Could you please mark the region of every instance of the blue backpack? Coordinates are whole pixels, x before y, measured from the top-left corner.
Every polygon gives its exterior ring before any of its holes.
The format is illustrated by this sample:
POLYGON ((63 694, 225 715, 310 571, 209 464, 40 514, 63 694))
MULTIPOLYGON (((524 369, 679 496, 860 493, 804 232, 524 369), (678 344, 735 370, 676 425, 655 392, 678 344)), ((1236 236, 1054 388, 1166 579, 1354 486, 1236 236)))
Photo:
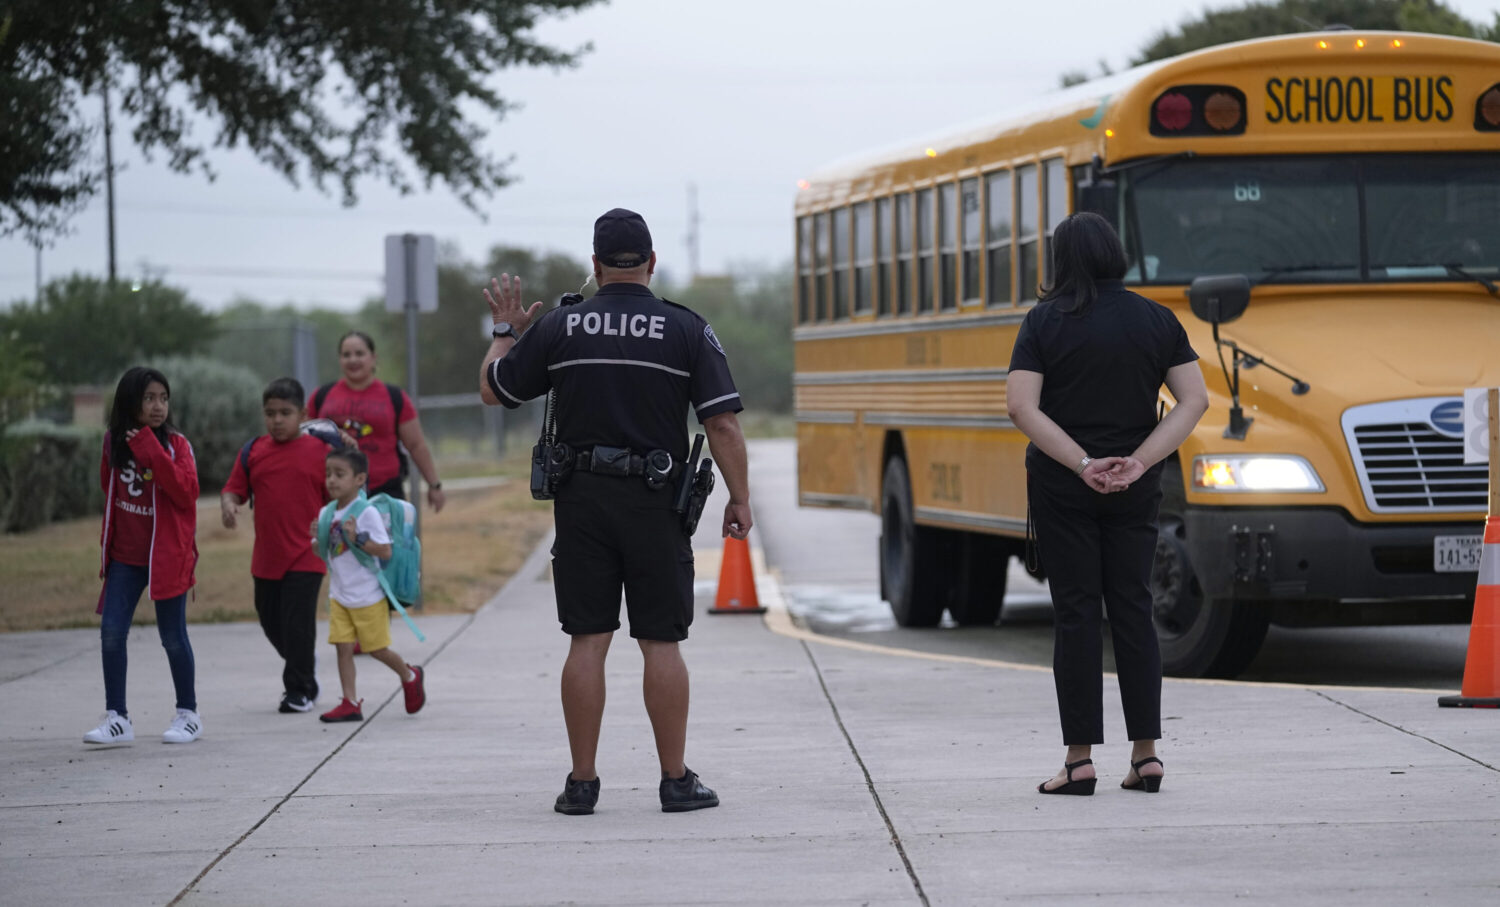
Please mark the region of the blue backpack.
MULTIPOLYGON (((379 560, 356 548, 349 548, 361 565, 374 571, 387 599, 400 614, 420 642, 426 639, 409 616, 404 605, 416 603, 420 596, 420 577, 421 543, 415 532, 415 507, 410 503, 382 493, 368 498, 362 489, 345 515, 346 520, 357 518, 366 508, 373 507, 380 515, 391 539, 392 551, 390 558, 379 560)), ((330 502, 319 512, 315 551, 327 562, 333 516, 338 502, 330 502)))

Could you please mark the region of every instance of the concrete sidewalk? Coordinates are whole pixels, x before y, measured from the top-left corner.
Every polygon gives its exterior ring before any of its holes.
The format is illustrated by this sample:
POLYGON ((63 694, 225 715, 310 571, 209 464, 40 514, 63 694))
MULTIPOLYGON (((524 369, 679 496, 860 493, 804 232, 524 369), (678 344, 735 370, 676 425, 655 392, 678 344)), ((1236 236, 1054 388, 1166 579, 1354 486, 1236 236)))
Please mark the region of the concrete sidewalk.
MULTIPOLYGON (((278 715, 279 665, 255 625, 193 626, 205 737, 185 747, 158 742, 171 714, 171 682, 153 627, 133 631, 130 701, 138 742, 116 749, 86 748, 80 737, 96 717, 102 687, 95 630, 0 635, 0 904, 692 904, 985 904, 1008 900, 1162 905, 1243 902, 1286 904, 1407 903, 1495 905, 1500 890, 1500 712, 1438 709, 1432 694, 1166 681, 1166 782, 1155 797, 1117 790, 1129 750, 1123 741, 1095 749, 1102 781, 1094 798, 1042 797, 1033 790, 1061 758, 1050 673, 805 639, 784 617, 707 616, 714 576, 700 568, 700 614, 685 652, 694 680, 688 763, 721 793, 721 808, 671 816, 658 811, 655 751, 639 693, 640 655, 624 633, 616 639, 600 761, 603 788, 596 816, 562 817, 550 809, 569 765, 556 688, 567 641, 557 630, 544 543, 510 584, 474 617, 418 617, 430 641, 420 646, 399 622, 392 627, 395 649, 429 668, 429 705, 417 716, 404 715, 395 678, 368 658, 358 660, 366 722, 323 726, 314 715, 278 715)), ((1124 739, 1116 692, 1106 688, 1107 739, 1124 739)), ((785 510, 760 504, 758 532, 773 532, 785 510)), ((319 667, 325 691, 337 684, 330 650, 319 667)), ((761 597, 776 601, 775 578, 761 575, 761 597)))

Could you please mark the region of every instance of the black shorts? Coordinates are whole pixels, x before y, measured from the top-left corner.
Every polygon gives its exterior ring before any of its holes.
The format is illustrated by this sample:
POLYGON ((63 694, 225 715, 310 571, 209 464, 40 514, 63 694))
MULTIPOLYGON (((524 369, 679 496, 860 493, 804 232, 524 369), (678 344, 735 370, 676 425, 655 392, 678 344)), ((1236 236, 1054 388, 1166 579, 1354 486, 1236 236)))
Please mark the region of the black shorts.
POLYGON ((670 509, 670 490, 649 490, 640 477, 610 477, 583 473, 573 475, 554 503, 556 538, 552 549, 554 582, 559 620, 565 634, 580 635, 612 632, 620 628, 620 606, 622 586, 632 638, 672 642, 686 639, 693 616, 694 565, 690 540, 682 529, 680 515, 670 509))

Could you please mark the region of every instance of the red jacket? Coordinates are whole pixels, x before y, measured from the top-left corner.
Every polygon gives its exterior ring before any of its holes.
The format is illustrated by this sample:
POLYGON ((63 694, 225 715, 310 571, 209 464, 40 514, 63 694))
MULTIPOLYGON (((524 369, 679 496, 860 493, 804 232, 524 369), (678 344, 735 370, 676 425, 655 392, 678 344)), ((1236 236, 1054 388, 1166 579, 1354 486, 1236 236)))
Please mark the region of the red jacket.
MULTIPOLYGON (((187 592, 195 583, 194 571, 198 555, 195 538, 199 484, 192 446, 182 434, 171 433, 165 449, 150 429, 142 429, 128 442, 137 466, 143 472, 150 470, 155 519, 151 541, 148 590, 152 600, 170 599, 187 592)), ((113 526, 115 471, 110 462, 111 437, 105 433, 99 479, 106 497, 101 537, 101 578, 105 576, 113 526)), ((103 598, 102 591, 98 610, 102 613, 103 598)))

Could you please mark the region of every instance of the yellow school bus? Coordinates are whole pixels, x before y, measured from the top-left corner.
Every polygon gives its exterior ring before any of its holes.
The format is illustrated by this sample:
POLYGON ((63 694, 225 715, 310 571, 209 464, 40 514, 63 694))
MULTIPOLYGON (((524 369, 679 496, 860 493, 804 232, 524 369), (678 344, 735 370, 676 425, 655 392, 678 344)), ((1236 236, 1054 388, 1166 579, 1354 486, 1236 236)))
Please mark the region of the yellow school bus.
POLYGON ((1152 594, 1165 669, 1179 675, 1234 676, 1255 657, 1269 625, 1462 622, 1471 614, 1487 485, 1485 466, 1462 463, 1463 388, 1500 382, 1500 45, 1433 35, 1340 30, 1248 41, 1199 51, 1050 94, 963 130, 832 164, 802 184, 796 204, 795 393, 800 504, 880 513, 881 590, 902 626, 935 626, 947 610, 958 624, 992 624, 998 616, 1010 556, 1020 556, 1026 531, 1025 439, 1007 417, 1006 370, 1018 326, 1045 281, 1051 228, 1073 210, 1097 210, 1117 225, 1132 263, 1126 285, 1177 312, 1200 356, 1213 406, 1166 469, 1152 594))

